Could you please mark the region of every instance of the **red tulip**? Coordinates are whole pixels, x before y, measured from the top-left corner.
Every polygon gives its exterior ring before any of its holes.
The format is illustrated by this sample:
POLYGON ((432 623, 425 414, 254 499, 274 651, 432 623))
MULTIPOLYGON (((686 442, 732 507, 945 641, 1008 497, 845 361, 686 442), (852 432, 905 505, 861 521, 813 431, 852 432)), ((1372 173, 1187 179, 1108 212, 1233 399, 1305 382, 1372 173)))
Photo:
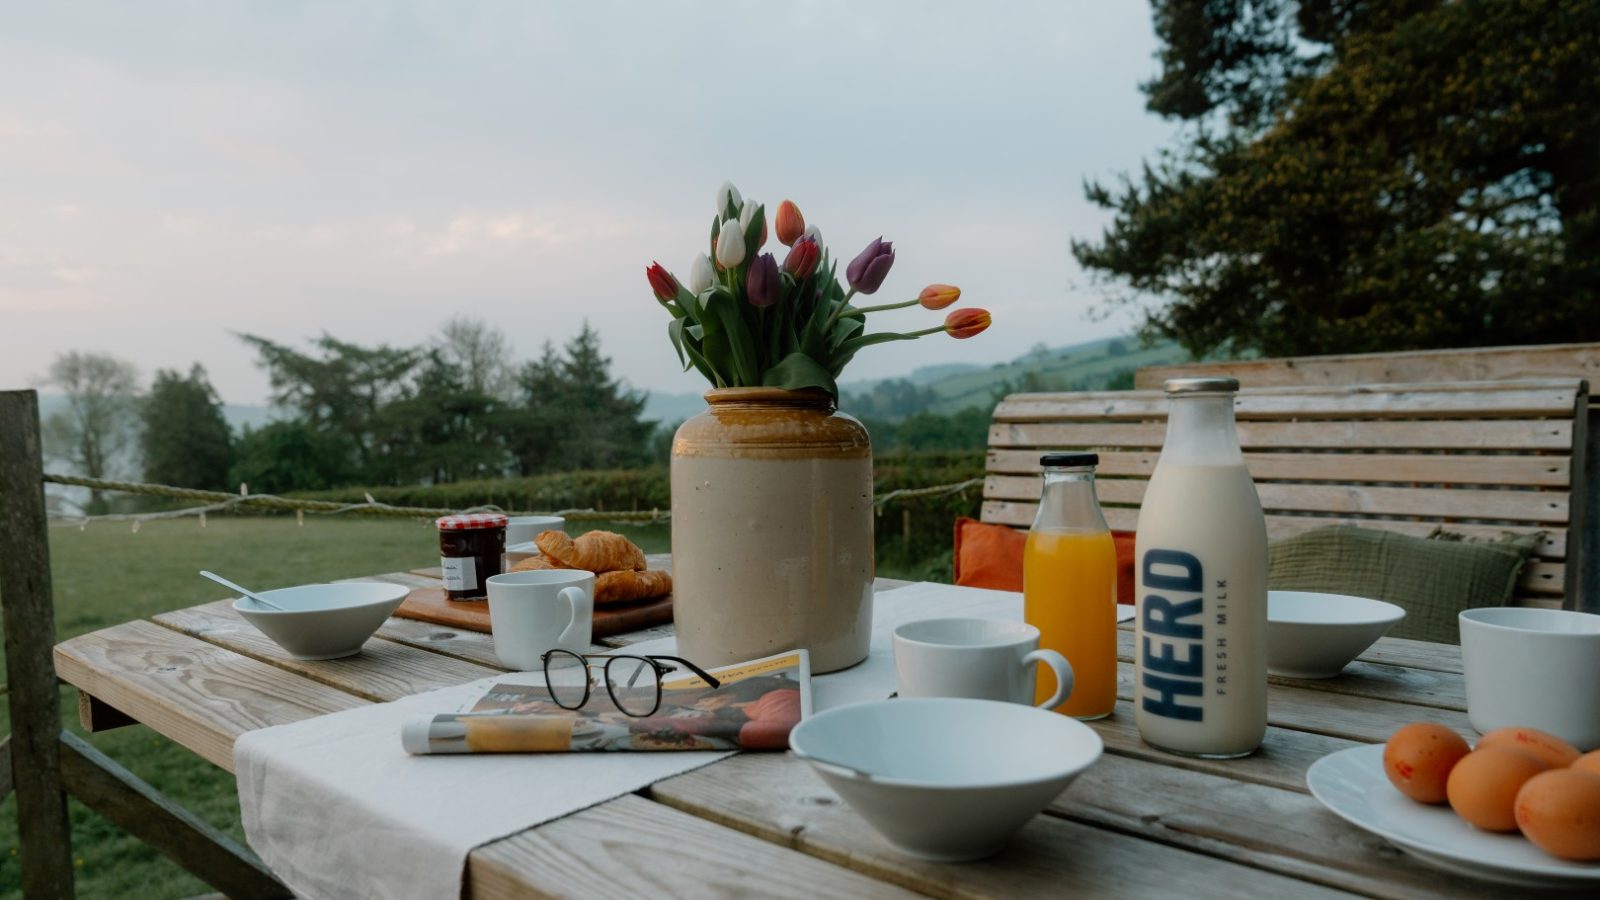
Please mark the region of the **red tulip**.
POLYGON ((963 339, 973 337, 987 329, 991 323, 991 314, 982 308, 964 308, 952 311, 946 318, 944 329, 952 338, 963 339))
POLYGON ((784 261, 783 269, 798 281, 802 281, 813 273, 820 257, 820 247, 816 241, 808 237, 802 237, 796 241, 784 261))
POLYGON ((927 310, 941 310, 951 305, 959 299, 961 292, 959 287, 943 284, 932 284, 923 289, 918 298, 919 303, 927 310))
POLYGON ((653 262, 651 266, 647 267, 647 279, 656 297, 664 304, 677 298, 679 287, 677 281, 659 262, 653 262))
POLYGON ((789 200, 784 200, 778 208, 775 221, 776 234, 781 243, 788 246, 793 246, 805 230, 805 223, 802 215, 796 204, 789 200))

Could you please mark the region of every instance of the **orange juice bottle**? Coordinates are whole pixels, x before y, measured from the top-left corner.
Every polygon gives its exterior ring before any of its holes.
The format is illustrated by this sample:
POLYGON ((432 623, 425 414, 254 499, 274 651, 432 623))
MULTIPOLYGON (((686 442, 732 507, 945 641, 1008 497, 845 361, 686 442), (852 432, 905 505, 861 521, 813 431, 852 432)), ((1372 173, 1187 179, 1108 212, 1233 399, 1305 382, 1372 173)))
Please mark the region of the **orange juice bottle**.
MULTIPOLYGON (((1036 519, 1027 539, 1024 557, 1024 619, 1041 631, 1040 646, 1058 651, 1072 664, 1074 691, 1055 711, 1081 719, 1103 718, 1113 711, 1117 695, 1116 584, 1116 558, 1113 540, 1096 498, 1093 476, 1099 457, 1092 453, 1051 453, 1043 456, 1044 486, 1036 519)), ((1046 701, 1054 692, 1054 679, 1048 671, 1038 672, 1036 702, 1046 701)))

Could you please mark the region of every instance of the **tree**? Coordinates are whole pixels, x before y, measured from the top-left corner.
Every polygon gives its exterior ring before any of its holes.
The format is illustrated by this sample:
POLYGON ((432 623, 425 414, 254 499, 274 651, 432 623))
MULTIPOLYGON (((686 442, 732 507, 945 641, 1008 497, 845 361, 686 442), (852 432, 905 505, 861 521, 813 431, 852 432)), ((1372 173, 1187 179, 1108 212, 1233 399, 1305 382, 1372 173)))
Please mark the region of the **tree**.
POLYGON ((175 371, 158 370, 150 391, 140 405, 142 424, 140 439, 146 481, 183 487, 214 490, 227 488, 232 449, 232 434, 223 412, 221 403, 202 366, 195 364, 186 378, 175 371))
MULTIPOLYGON (((93 478, 111 478, 131 443, 138 396, 138 373, 133 365, 108 354, 72 351, 55 357, 44 383, 62 392, 67 399, 68 410, 53 415, 44 423, 43 436, 52 456, 63 460, 85 476, 93 478)), ((89 510, 96 513, 104 511, 103 491, 91 490, 89 510)))
POLYGON ((457 316, 447 321, 434 345, 444 362, 453 366, 461 372, 467 389, 475 393, 500 398, 514 397, 516 381, 512 373, 510 345, 505 333, 480 320, 457 316))
POLYGON ((538 359, 526 362, 516 374, 519 405, 510 415, 505 437, 517 473, 526 476, 560 468, 577 468, 581 466, 560 465, 559 448, 563 438, 568 410, 561 401, 565 388, 561 360, 553 344, 547 340, 538 359))
POLYGON ((648 462, 649 440, 656 423, 640 419, 646 400, 644 393, 632 391, 610 375, 610 359, 601 353, 598 335, 586 321, 579 333, 565 346, 565 357, 559 365, 560 391, 544 399, 560 409, 560 435, 551 469, 596 469, 630 467, 648 462))
POLYGON ((385 483, 449 483, 468 478, 500 477, 507 470, 507 454, 499 436, 504 403, 473 385, 471 373, 436 349, 429 351, 404 396, 385 405, 372 420, 377 451, 369 472, 385 483))
POLYGON ((268 370, 274 403, 295 410, 308 428, 338 435, 342 440, 327 443, 345 448, 354 458, 329 470, 382 471, 374 434, 375 420, 385 405, 406 395, 412 370, 424 353, 420 350, 385 346, 365 347, 323 335, 312 343, 318 354, 307 354, 257 336, 239 336, 258 351, 261 366, 268 370))
POLYGON ((1600 339, 1600 144, 1600 5, 1590 0, 1387 0, 1155 0, 1162 73, 1144 88, 1151 111, 1188 123, 1182 142, 1115 189, 1091 182, 1087 196, 1116 216, 1099 241, 1074 241, 1079 263, 1132 291, 1112 301, 1145 305, 1144 333, 1174 338, 1196 356, 1219 350, 1285 355, 1600 339))
POLYGON ((235 462, 228 481, 233 484, 245 484, 255 493, 281 493, 298 490, 319 490, 350 484, 355 474, 349 463, 354 454, 345 435, 316 428, 306 422, 290 420, 273 422, 259 429, 246 429, 235 444, 235 462))

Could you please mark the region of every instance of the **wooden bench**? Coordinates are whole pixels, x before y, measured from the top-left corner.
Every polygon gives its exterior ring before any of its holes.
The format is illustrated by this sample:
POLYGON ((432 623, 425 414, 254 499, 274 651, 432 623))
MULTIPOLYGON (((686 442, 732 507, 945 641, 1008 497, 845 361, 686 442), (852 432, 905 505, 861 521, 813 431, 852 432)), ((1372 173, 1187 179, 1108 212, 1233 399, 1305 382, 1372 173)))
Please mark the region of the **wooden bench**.
MULTIPOLYGON (((1346 523, 1424 536, 1440 528, 1474 537, 1495 538, 1507 531, 1546 533, 1518 586, 1515 603, 1595 610, 1595 540, 1584 521, 1594 488, 1586 462, 1588 408, 1587 381, 1569 379, 1244 389, 1235 401, 1240 440, 1264 508, 1270 538, 1283 538, 1325 525, 1346 523)), ((1082 449, 1100 452, 1098 494, 1112 529, 1134 530, 1140 502, 1164 438, 1167 401, 1162 391, 1012 394, 997 405, 990 433, 982 520, 1022 528, 1032 524, 1041 487, 1038 460, 1042 450, 1082 449)))

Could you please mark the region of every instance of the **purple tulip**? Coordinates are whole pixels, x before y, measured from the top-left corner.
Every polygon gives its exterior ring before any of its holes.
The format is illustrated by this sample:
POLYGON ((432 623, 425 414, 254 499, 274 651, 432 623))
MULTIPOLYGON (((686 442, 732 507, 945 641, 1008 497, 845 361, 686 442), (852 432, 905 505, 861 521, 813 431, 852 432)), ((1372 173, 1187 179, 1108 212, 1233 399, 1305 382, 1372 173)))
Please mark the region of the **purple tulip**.
POLYGON ((861 294, 872 294, 879 288, 886 277, 894 261, 894 252, 892 242, 884 242, 880 236, 868 245, 847 267, 847 279, 852 289, 861 294))
POLYGON ((756 257, 751 263, 747 274, 746 291, 749 302, 760 309, 771 306, 779 300, 780 280, 779 267, 772 253, 764 253, 756 257))

